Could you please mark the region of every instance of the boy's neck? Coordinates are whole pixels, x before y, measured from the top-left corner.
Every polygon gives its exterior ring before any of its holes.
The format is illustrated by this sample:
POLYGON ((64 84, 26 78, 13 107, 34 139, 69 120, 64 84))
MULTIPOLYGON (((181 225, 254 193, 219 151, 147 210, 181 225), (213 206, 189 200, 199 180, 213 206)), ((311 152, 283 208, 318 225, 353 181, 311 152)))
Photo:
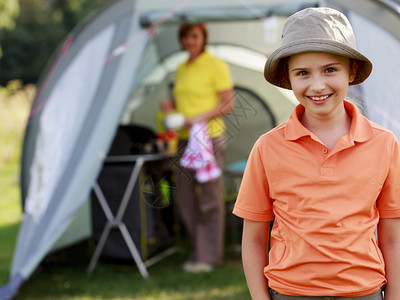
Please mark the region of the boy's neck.
POLYGON ((346 111, 343 106, 343 109, 340 113, 334 114, 330 117, 320 117, 310 116, 305 111, 303 115, 300 120, 300 121, 304 127, 305 127, 314 134, 331 150, 333 149, 337 142, 340 138, 348 133, 350 129, 352 118, 346 111))

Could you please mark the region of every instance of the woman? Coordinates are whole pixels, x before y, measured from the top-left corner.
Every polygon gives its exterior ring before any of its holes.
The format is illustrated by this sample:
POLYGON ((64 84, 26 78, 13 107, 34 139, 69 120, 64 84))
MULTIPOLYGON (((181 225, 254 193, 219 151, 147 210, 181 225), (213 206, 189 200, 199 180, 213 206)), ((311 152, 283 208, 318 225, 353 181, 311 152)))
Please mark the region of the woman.
MULTIPOLYGON (((179 30, 179 38, 182 48, 189 53, 189 58, 177 68, 173 92, 174 96, 173 102, 176 111, 185 114, 185 130, 179 132, 180 142, 180 155, 185 149, 189 136, 189 129, 195 124, 203 123, 207 124, 208 132, 212 140, 215 158, 220 168, 223 168, 223 156, 226 146, 225 133, 225 126, 222 117, 233 109, 234 105, 233 92, 233 85, 229 69, 226 63, 212 56, 205 48, 207 41, 207 30, 205 24, 199 24, 183 23, 179 30)), ((195 171, 181 167, 178 176, 177 187, 179 206, 183 223, 189 236, 191 249, 189 258, 183 267, 185 271, 194 273, 211 271, 215 266, 222 263, 224 235, 224 220, 225 210, 222 189, 222 177, 203 183, 196 182, 195 171)))

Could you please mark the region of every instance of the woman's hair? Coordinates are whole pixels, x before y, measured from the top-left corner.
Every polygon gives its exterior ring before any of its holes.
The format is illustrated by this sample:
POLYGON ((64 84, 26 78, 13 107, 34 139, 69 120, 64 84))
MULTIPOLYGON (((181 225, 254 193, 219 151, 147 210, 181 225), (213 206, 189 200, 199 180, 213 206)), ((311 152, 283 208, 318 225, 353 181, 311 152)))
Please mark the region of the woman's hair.
POLYGON ((184 22, 186 23, 182 23, 179 29, 178 35, 179 37, 179 41, 181 42, 183 38, 187 36, 191 30, 197 27, 198 28, 199 28, 202 33, 204 38, 204 42, 203 49, 204 50, 207 43, 208 35, 208 33, 207 28, 205 23, 194 23, 184 22))

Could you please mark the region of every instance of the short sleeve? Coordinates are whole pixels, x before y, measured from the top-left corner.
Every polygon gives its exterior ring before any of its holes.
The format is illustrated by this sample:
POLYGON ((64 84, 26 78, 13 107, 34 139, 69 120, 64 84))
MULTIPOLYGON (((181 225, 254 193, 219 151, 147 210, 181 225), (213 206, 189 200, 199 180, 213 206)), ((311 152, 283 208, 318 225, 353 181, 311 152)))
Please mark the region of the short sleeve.
POLYGON ((390 160, 388 175, 385 181, 380 194, 378 198, 377 205, 381 218, 400 218, 400 148, 397 140, 393 135, 392 146, 392 156, 390 160))
POLYGON ((255 144, 249 156, 246 166, 233 212, 236 216, 252 221, 265 222, 273 220, 274 216, 272 209, 272 204, 269 196, 269 190, 267 178, 264 166, 263 157, 260 139, 255 144))
POLYGON ((229 90, 233 88, 233 83, 230 71, 228 66, 226 62, 222 61, 223 60, 216 59, 216 61, 214 65, 215 69, 214 70, 214 82, 215 90, 219 92, 222 91, 229 90))

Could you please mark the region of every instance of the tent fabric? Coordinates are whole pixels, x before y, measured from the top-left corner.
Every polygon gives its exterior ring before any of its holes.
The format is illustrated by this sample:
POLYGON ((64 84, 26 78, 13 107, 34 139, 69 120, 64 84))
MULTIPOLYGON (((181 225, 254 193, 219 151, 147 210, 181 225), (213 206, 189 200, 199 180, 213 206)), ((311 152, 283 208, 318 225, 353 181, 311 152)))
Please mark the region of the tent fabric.
POLYGON ((44 81, 45 85, 40 87, 43 92, 36 97, 31 114, 40 114, 40 118, 36 118, 37 134, 32 148, 24 151, 33 153, 23 219, 12 264, 10 285, 0 293, 1 299, 7 299, 1 293, 6 290, 15 289, 31 274, 52 246, 72 222, 73 217, 87 200, 91 187, 97 175, 114 133, 115 128, 108 126, 108 122, 115 125, 119 122, 126 100, 131 92, 135 76, 126 66, 137 69, 149 36, 149 32, 143 32, 135 20, 137 19, 132 1, 114 1, 114 4, 76 34, 68 37, 63 54, 51 70, 52 75, 59 72, 58 81, 44 81), (131 47, 130 43, 134 43, 136 47, 131 47))
POLYGON ((350 1, 344 0, 328 0, 327 4, 332 7, 344 11, 351 11, 360 15, 368 19, 381 28, 392 35, 398 40, 400 39, 399 23, 400 7, 400 0, 383 0, 379 1, 375 0, 354 0, 350 1))
MULTIPOLYGON (((118 21, 103 28, 97 35, 93 35, 81 49, 74 49, 72 44, 69 49, 70 53, 77 52, 75 56, 70 60, 68 66, 51 92, 41 114, 39 129, 33 162, 29 172, 36 174, 31 179, 26 201, 26 209, 24 215, 24 224, 19 235, 17 250, 13 264, 11 275, 14 276, 19 271, 24 278, 32 272, 37 263, 42 257, 43 250, 39 247, 48 248, 49 241, 55 241, 69 224, 71 218, 86 199, 92 182, 97 173, 108 142, 101 141, 97 135, 104 136, 100 129, 101 114, 107 113, 107 120, 111 118, 114 112, 114 118, 118 121, 122 109, 116 106, 115 99, 111 96, 116 89, 111 87, 110 76, 118 76, 118 67, 122 58, 129 58, 126 52, 125 57, 113 57, 117 48, 130 37, 126 34, 131 24, 131 12, 124 10, 120 11, 125 13, 118 21), (30 246, 34 241, 37 251, 31 251, 30 246), (82 180, 87 180, 86 187, 82 184, 82 180), (87 174, 82 178, 76 174, 87 174), (92 147, 96 148, 95 152, 90 152, 92 147), (108 46, 100 48, 101 44, 108 46), (79 184, 73 182, 79 179, 79 184), (63 198, 71 199, 66 202, 63 198), (88 99, 84 103, 81 99, 88 99), (125 36, 120 33, 125 31, 125 36)), ((125 90, 126 98, 129 92, 125 86, 125 90)), ((108 130, 108 135, 112 136, 112 131, 108 130)))
POLYGON ((398 96, 400 93, 400 86, 397 79, 400 78, 400 45, 399 41, 386 31, 358 15, 354 14, 350 17, 357 31, 360 31, 358 42, 363 51, 370 59, 373 64, 373 72, 363 87, 363 96, 360 97, 363 101, 365 109, 365 114, 373 121, 381 125, 394 132, 398 139, 400 136, 400 107, 398 104, 398 96), (370 47, 372 34, 374 38, 373 44, 385 46, 370 47))
MULTIPOLYGON (((154 126, 154 120, 148 116, 157 110, 160 101, 169 95, 174 69, 185 57, 180 51, 176 35, 177 25, 183 20, 209 21, 210 48, 215 54, 229 63, 236 87, 236 110, 226 117, 230 150, 227 154, 227 165, 243 160, 250 150, 239 145, 252 145, 250 140, 286 119, 296 103, 292 94, 265 83, 262 76, 262 65, 257 68, 279 41, 279 32, 285 16, 303 7, 319 5, 318 1, 272 0, 206 0, 202 1, 184 0, 114 0, 105 5, 75 28, 67 37, 50 61, 41 79, 26 130, 21 170, 21 191, 25 210, 12 263, 9 284, 0 289, 0 299, 12 299, 21 284, 26 281, 44 257, 57 246, 65 245, 62 239, 69 231, 68 244, 88 236, 91 232, 79 233, 74 223, 90 216, 82 213, 118 126, 122 123, 134 123, 139 125, 154 126)), ((356 7, 354 1, 328 0, 322 4, 340 9, 346 13, 353 25, 360 50, 372 60, 374 67, 372 75, 366 82, 350 91, 372 120, 387 127, 400 137, 399 108, 395 101, 400 87, 393 81, 400 76, 400 35, 394 29, 400 27, 400 2, 396 0, 368 0, 356 7), (376 42, 371 46, 371 35, 376 42)))

